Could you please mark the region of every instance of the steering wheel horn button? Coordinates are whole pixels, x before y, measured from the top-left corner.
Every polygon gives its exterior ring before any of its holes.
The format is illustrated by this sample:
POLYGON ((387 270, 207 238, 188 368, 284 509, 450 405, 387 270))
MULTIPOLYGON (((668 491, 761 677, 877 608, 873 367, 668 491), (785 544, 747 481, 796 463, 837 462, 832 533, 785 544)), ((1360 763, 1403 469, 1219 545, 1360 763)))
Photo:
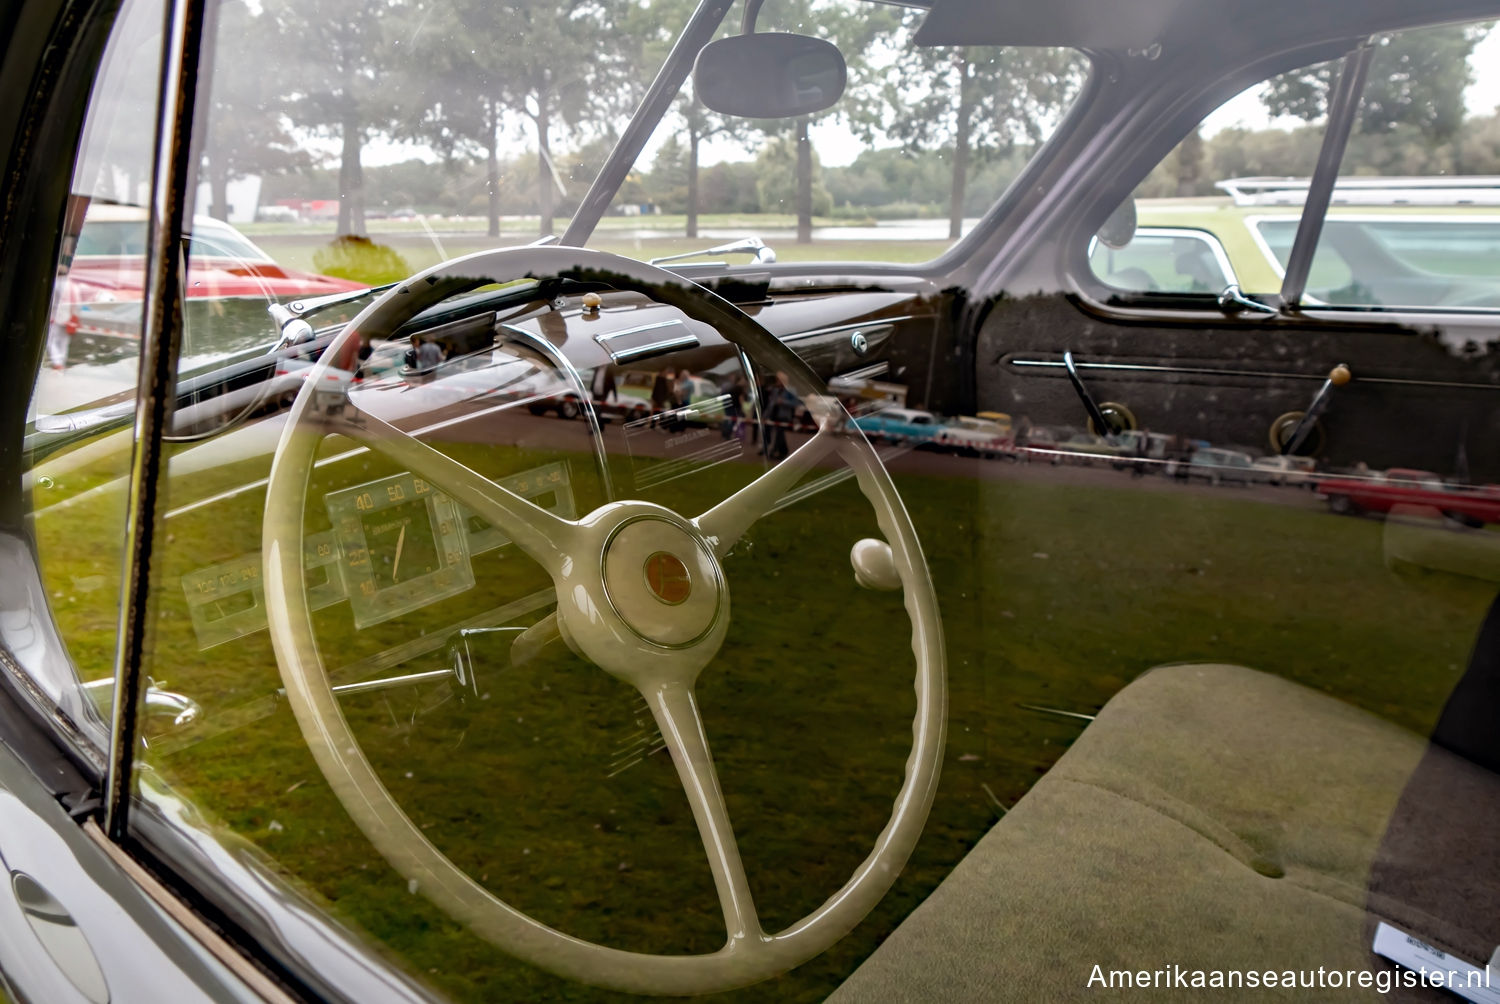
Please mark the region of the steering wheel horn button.
POLYGON ((651 590, 661 602, 673 606, 683 603, 690 597, 692 590, 691 576, 683 562, 674 555, 664 551, 654 552, 647 560, 644 569, 646 581, 651 590))
POLYGON ((676 522, 653 516, 640 516, 619 525, 609 537, 603 552, 603 586, 608 603, 622 622, 634 633, 652 644, 668 648, 686 648, 705 638, 719 620, 727 595, 717 562, 699 538, 676 522))

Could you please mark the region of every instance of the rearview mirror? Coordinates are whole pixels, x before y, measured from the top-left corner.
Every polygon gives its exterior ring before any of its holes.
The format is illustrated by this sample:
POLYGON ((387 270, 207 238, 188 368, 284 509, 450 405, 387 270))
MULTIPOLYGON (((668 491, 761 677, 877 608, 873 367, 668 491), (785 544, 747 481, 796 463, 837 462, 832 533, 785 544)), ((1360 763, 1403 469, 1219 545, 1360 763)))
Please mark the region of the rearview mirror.
POLYGON ((841 96, 848 76, 844 57, 832 43, 814 37, 785 33, 762 32, 732 36, 711 42, 700 51, 694 66, 694 85, 698 97, 706 107, 721 113, 746 118, 784 118, 810 114, 831 107, 841 96))

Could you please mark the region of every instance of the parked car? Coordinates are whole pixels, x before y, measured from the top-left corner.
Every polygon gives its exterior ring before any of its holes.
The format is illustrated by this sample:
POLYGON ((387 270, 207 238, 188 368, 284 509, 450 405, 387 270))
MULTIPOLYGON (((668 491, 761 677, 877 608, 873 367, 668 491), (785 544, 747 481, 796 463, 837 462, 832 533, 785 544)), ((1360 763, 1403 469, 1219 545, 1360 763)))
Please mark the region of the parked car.
POLYGON ((1014 438, 1008 423, 1003 424, 995 419, 976 416, 960 416, 946 423, 935 435, 935 442, 941 448, 957 452, 975 454, 988 458, 992 458, 1010 453, 1014 438))
POLYGON ((1286 455, 1276 455, 1255 458, 1252 463, 1257 478, 1273 485, 1292 485, 1302 487, 1310 487, 1313 483, 1316 464, 1312 458, 1286 455))
MULTIPOLYGON (((368 288, 362 283, 281 266, 230 224, 202 215, 195 217, 185 245, 188 267, 183 287, 188 303, 188 323, 194 326, 187 345, 190 353, 230 350, 264 340, 276 330, 266 311, 267 304, 368 288), (232 328, 224 319, 231 311, 238 325, 232 328), (206 343, 211 328, 213 344, 206 343)), ((141 207, 94 203, 87 208, 67 276, 60 282, 56 312, 71 328, 68 356, 78 361, 108 358, 134 352, 140 337, 140 318, 145 281, 147 214, 141 207)))
MULTIPOLYGON (((1479 264, 1500 254, 1500 178, 1344 178, 1338 181, 1309 279, 1308 296, 1326 304, 1437 307, 1495 306, 1500 303, 1500 278, 1479 264)), ((1252 294, 1270 294, 1280 289, 1309 181, 1305 178, 1235 178, 1216 183, 1226 197, 1140 200, 1136 205, 1138 227, 1129 243, 1117 249, 1095 242, 1090 255, 1095 274, 1112 287, 1137 292, 1216 294, 1233 283, 1252 294)))
POLYGON ((1215 485, 1230 482, 1248 485, 1257 480, 1258 473, 1249 454, 1240 451, 1218 448, 1206 448, 1193 451, 1183 473, 1188 479, 1201 478, 1215 485))
POLYGON ((1293 1000, 1480 997, 1500 932, 1500 749, 1496 735, 1500 608, 1487 562, 1450 559, 1495 534, 1420 527, 1442 546, 1393 547, 1381 522, 1326 519, 1290 492, 1196 492, 1100 470, 970 463, 936 450, 875 449, 831 387, 862 407, 889 400, 923 444, 947 415, 1012 414, 1025 456, 1057 458, 1062 431, 1132 415, 1148 434, 1127 441, 1212 477, 1256 472, 1233 445, 1311 417, 1324 469, 1381 469, 1394 482, 1500 481, 1500 307, 1338 304, 1312 262, 1325 218, 1304 210, 1277 290, 1133 292, 1100 280, 1089 246, 1129 246, 1110 222, 1134 191, 1192 185, 1227 149, 1289 176, 1307 170, 1303 137, 1323 143, 1310 209, 1331 199, 1334 179, 1387 168, 1393 150, 1459 171, 1487 154, 1488 113, 1428 117, 1493 56, 1477 48, 1495 0, 1157 3, 686 4, 381 4, 8 0, 0 14, 0 311, 9 390, 0 399, 0 996, 17 1001, 569 1001, 711 996, 715 1003, 1187 999, 1195 992, 1293 1000), (424 263, 381 292, 293 306, 191 294, 193 195, 251 169, 317 223, 256 238, 292 265, 339 231, 424 263), (150 221, 134 342, 114 360, 41 368, 83 216, 76 201, 128 203, 150 221), (1296 135, 1220 136, 1204 121, 1250 87, 1316 117, 1296 135), (667 369, 746 389, 745 423, 680 421, 667 369), (879 198, 904 215, 951 177, 952 218, 813 225, 812 208, 879 198), (488 215, 438 230, 365 218, 378 192, 488 215), (482 150, 491 183, 441 185, 444 159, 482 150), (645 384, 648 419, 601 424, 613 374, 617 409, 645 384), (722 154, 741 122, 765 142, 752 169, 722 154), (537 397, 577 400, 579 421, 531 416, 537 397), (612 205, 687 207, 678 217, 606 219, 612 205), (714 209, 748 205, 792 211, 725 221, 714 209), (441 363, 403 366, 421 342, 443 346, 441 363))
POLYGON ((944 428, 938 418, 930 412, 915 409, 886 407, 866 415, 858 416, 853 422, 872 440, 920 445, 937 443, 944 428))
POLYGON ((1500 521, 1500 496, 1493 486, 1459 486, 1446 484, 1435 473, 1410 469, 1391 469, 1382 475, 1366 476, 1335 476, 1316 479, 1313 486, 1319 498, 1325 501, 1330 511, 1341 515, 1386 514, 1398 506, 1419 507, 1436 510, 1446 517, 1466 525, 1477 526, 1500 521))
POLYGON ((1091 432, 1079 432, 1056 444, 1055 449, 1064 454, 1072 454, 1075 461, 1086 465, 1095 459, 1108 459, 1113 460, 1127 455, 1130 445, 1115 438, 1097 435, 1091 432))

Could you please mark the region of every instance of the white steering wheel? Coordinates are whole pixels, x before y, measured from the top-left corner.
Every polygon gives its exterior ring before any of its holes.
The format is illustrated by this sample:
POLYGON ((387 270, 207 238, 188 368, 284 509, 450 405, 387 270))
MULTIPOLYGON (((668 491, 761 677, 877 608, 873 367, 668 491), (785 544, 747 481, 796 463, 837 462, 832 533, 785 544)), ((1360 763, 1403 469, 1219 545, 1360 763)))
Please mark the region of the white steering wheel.
POLYGON ((919 838, 936 790, 947 722, 944 652, 935 593, 911 521, 878 457, 816 375, 774 336, 729 302, 676 274, 613 255, 569 247, 529 247, 482 252, 440 264, 389 290, 347 325, 306 378, 283 430, 270 474, 263 530, 263 562, 271 637, 289 702, 317 765, 359 828, 391 865, 434 903, 506 952, 559 975, 626 992, 683 995, 728 990, 783 973, 821 953, 850 931, 888 891, 919 838), (727 928, 727 943, 711 955, 658 955, 623 951, 572 937, 512 908, 469 876, 432 844, 384 787, 345 720, 318 651, 303 583, 303 515, 310 474, 320 439, 335 433, 356 439, 440 487, 503 532, 551 575, 557 591, 557 629, 576 652, 641 692, 670 750, 705 847, 727 928), (347 401, 329 409, 317 397, 351 362, 361 334, 388 335, 421 310, 457 292, 523 276, 541 281, 569 280, 642 293, 712 325, 756 361, 784 373, 819 425, 809 441, 752 483, 701 514, 683 515, 644 501, 612 501, 574 522, 544 510, 347 401), (852 470, 890 548, 880 556, 889 586, 898 578, 912 627, 916 699, 912 749, 890 819, 855 874, 818 909, 782 932, 768 933, 760 925, 694 695, 695 681, 717 652, 729 627, 730 595, 721 560, 742 535, 819 461, 836 452, 852 470))

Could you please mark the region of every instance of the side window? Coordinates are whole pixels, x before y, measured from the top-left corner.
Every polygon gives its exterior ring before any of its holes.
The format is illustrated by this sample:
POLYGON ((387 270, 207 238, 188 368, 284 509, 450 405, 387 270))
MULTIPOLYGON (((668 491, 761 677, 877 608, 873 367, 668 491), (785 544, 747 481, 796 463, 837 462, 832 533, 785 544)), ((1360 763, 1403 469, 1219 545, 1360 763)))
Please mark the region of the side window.
POLYGON ((1236 279, 1225 252, 1217 238, 1205 231, 1177 228, 1138 227, 1130 242, 1117 249, 1097 240, 1091 245, 1090 266, 1096 278, 1117 289, 1140 292, 1217 293, 1236 279))
MULTIPOLYGON (((1336 306, 1500 309, 1500 160, 1500 149, 1492 139, 1500 122, 1500 98, 1490 70, 1500 58, 1500 35, 1491 21, 1414 30, 1378 38, 1357 115, 1313 260, 1306 300, 1336 306)), ((1299 83, 1312 95, 1328 87, 1324 77, 1304 77, 1299 83)))
POLYGON ((66 701, 73 672, 102 711, 108 715, 120 605, 133 418, 143 304, 144 247, 155 118, 157 67, 160 59, 163 16, 160 0, 126 0, 114 25, 90 99, 71 185, 71 194, 42 363, 30 404, 26 441, 32 529, 45 601, 38 597, 29 609, 51 611, 50 622, 27 625, 27 644, 12 648, 58 700, 66 701))
MULTIPOLYGON (((1309 177, 1316 162, 1323 135, 1324 111, 1303 122, 1278 111, 1274 100, 1288 74, 1251 86, 1213 111, 1152 170, 1134 192, 1135 229, 1120 232, 1113 219, 1089 245, 1091 274, 1109 290, 1125 294, 1217 294, 1233 282, 1251 296, 1273 295, 1280 291, 1283 270, 1270 243, 1282 235, 1257 232, 1253 218, 1267 212, 1244 196, 1266 178, 1309 177)), ((1294 235, 1301 215, 1301 198, 1276 203, 1277 223, 1285 222, 1294 235)), ((1339 62, 1317 65, 1296 73, 1336 74, 1339 62)))
MULTIPOLYGON (((1423 29, 1378 37, 1353 127, 1311 263, 1304 300, 1309 305, 1404 308, 1500 308, 1500 166, 1494 135, 1500 124, 1500 96, 1486 70, 1500 54, 1500 37, 1491 21, 1423 29)), ((1259 247, 1280 275, 1288 264, 1309 182, 1308 173, 1281 172, 1286 176, 1242 179, 1230 187, 1259 247)), ((1271 81, 1264 94, 1267 107, 1289 117, 1311 120, 1324 113, 1339 69, 1326 64, 1271 81)))

